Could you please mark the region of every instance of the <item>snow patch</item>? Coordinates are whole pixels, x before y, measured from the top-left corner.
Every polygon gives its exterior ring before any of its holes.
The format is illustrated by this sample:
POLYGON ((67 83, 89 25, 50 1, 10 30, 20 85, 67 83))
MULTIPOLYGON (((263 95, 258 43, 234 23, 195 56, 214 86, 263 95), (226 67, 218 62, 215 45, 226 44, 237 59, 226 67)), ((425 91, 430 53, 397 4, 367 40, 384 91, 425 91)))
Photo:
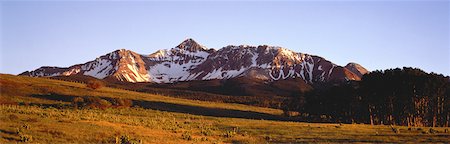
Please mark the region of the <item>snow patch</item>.
POLYGON ((63 73, 62 75, 67 76, 76 74, 80 72, 80 69, 78 68, 72 68, 74 69, 70 69, 70 70, 63 73))
POLYGON ((111 64, 111 61, 104 59, 99 59, 98 57, 94 63, 90 63, 86 66, 87 65, 83 65, 82 68, 84 70, 88 70, 82 74, 92 76, 97 78, 102 79, 108 76, 109 76, 110 73, 109 73, 113 68, 111 64))
POLYGON ((253 53, 252 58, 252 65, 250 66, 254 66, 252 67, 257 66, 257 59, 259 56, 259 54, 257 53, 253 53))

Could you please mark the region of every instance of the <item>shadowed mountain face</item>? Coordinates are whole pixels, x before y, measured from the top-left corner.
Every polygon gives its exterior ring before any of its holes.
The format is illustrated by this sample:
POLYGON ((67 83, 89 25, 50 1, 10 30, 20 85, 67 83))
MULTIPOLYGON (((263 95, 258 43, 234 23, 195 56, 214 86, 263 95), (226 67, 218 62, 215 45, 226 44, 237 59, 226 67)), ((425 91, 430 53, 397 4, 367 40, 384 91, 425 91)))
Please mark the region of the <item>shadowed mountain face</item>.
POLYGON ((245 45, 235 46, 227 46, 218 50, 210 49, 201 45, 192 39, 187 39, 174 48, 161 50, 149 55, 138 54, 132 51, 123 49, 112 52, 97 58, 95 60, 65 68, 53 67, 42 67, 30 72, 27 71, 19 75, 38 77, 45 76, 62 76, 83 75, 95 77, 95 78, 128 82, 173 83, 209 80, 225 80, 244 81, 252 83, 257 82, 263 84, 272 83, 278 81, 296 81, 297 84, 304 83, 310 85, 315 83, 342 82, 353 80, 360 80, 362 75, 368 72, 363 67, 355 63, 349 63, 346 67, 339 66, 321 57, 292 51, 281 47, 263 45, 257 46, 249 46, 245 45))
POLYGON ((359 77, 361 77, 365 74, 368 73, 368 70, 367 70, 363 67, 360 65, 356 63, 349 63, 344 67, 355 74, 359 77))

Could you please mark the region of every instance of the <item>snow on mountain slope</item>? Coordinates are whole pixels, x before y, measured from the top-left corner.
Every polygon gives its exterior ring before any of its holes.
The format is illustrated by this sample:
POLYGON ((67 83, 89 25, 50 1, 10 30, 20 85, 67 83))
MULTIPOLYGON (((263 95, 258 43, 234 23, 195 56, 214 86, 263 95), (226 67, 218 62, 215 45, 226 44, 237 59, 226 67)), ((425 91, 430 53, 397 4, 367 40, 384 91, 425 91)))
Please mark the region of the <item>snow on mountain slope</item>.
MULTIPOLYGON (((309 83, 313 83, 319 81, 327 82, 330 81, 338 81, 345 80, 346 75, 342 72, 342 69, 335 69, 336 67, 343 68, 335 64, 320 57, 301 53, 297 53, 287 49, 279 47, 267 46, 264 45, 256 47, 252 46, 240 45, 242 46, 228 46, 219 50, 215 53, 211 54, 209 58, 202 64, 192 71, 192 72, 200 75, 196 78, 201 80, 220 79, 227 79, 241 76, 254 78, 268 81, 300 78, 309 83)), ((352 75, 347 80, 355 79, 352 75)))
POLYGON ((103 79, 109 77, 114 77, 119 80, 123 81, 136 82, 149 82, 149 77, 146 72, 144 62, 141 60, 140 55, 128 50, 122 49, 107 54, 99 57, 92 61, 82 64, 75 65, 68 68, 42 67, 36 70, 29 72, 28 71, 19 75, 36 76, 58 76, 62 75, 65 76, 74 75, 78 75, 78 74, 91 76, 99 79, 103 79))
POLYGON ((338 81, 359 80, 362 74, 368 72, 362 66, 355 64, 350 64, 345 67, 339 66, 321 57, 295 52, 281 47, 269 46, 265 45, 255 46, 242 45, 238 46, 228 46, 218 50, 210 49, 197 43, 191 39, 187 39, 174 48, 161 50, 149 55, 141 55, 131 51, 123 49, 112 52, 87 63, 72 66, 68 68, 46 67, 42 67, 36 70, 22 73, 21 75, 34 76, 44 76, 75 75, 79 74, 92 76, 101 79, 107 78, 131 82, 145 82, 168 83, 183 81, 200 80, 227 79, 241 77, 252 78, 267 81, 273 81, 299 78, 308 83, 338 81))
POLYGON ((169 50, 160 50, 152 54, 147 57, 148 67, 148 72, 151 76, 151 81, 159 83, 168 83, 172 82, 194 80, 199 74, 192 74, 191 70, 196 68, 198 65, 203 63, 207 58, 214 50, 210 50, 191 39, 187 39, 177 46, 169 50))

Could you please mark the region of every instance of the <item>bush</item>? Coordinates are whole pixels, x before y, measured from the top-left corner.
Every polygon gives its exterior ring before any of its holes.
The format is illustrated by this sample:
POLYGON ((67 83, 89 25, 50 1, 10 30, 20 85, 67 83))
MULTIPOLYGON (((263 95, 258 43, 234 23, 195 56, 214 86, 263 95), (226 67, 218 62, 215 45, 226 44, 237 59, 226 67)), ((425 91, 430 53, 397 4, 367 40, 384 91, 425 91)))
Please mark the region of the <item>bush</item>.
POLYGON ((86 104, 83 102, 85 102, 83 98, 81 97, 76 97, 72 99, 72 104, 76 110, 77 109, 80 107, 82 107, 86 104))
POLYGON ((33 139, 31 135, 27 135, 23 134, 24 135, 20 135, 20 141, 25 142, 31 142, 33 139))
POLYGON ((182 139, 187 140, 192 140, 193 139, 190 133, 186 132, 182 134, 182 139))
POLYGON ((230 138, 236 136, 234 135, 238 134, 239 130, 239 127, 234 127, 232 130, 228 131, 224 134, 224 137, 230 138))
POLYGON ((92 89, 95 90, 100 88, 104 86, 104 85, 101 81, 95 80, 90 80, 92 81, 88 81, 86 85, 87 87, 92 89))
POLYGON ((224 135, 224 137, 230 138, 235 136, 237 133, 236 131, 227 131, 224 135))
POLYGON ((392 125, 390 125, 391 128, 394 133, 400 133, 400 129, 396 128, 392 125))
POLYGON ((112 99, 111 98, 107 98, 95 97, 88 96, 84 97, 76 97, 72 99, 72 106, 77 109, 80 108, 99 108, 103 109, 108 108, 116 108, 120 107, 123 108, 128 108, 132 106, 133 106, 133 101, 129 99, 116 98, 112 99))
POLYGON ((199 140, 204 141, 208 141, 210 140, 206 137, 203 137, 199 140))
POLYGON ((19 119, 19 117, 18 116, 14 114, 10 114, 8 118, 9 118, 9 120, 15 121, 19 119))
POLYGON ((116 137, 116 142, 114 143, 119 144, 142 144, 142 141, 138 139, 133 139, 129 136, 128 135, 124 135, 122 136, 119 138, 120 137, 116 137))
POLYGON ((32 126, 28 124, 24 124, 22 127, 25 129, 30 129, 31 127, 32 126))
POLYGON ((110 107, 111 107, 112 104, 108 101, 104 99, 97 97, 88 97, 84 99, 85 102, 87 107, 94 108, 99 108, 104 109, 110 107))
POLYGON ((38 122, 40 120, 36 118, 29 118, 25 121, 28 122, 38 122))
POLYGON ((73 99, 72 100, 72 104, 74 107, 75 108, 102 108, 102 109, 111 107, 113 105, 110 102, 104 99, 97 97, 77 97, 73 99))
POLYGON ((434 134, 434 133, 438 133, 438 131, 432 128, 430 128, 429 131, 429 133, 434 134))
POLYGON ((24 130, 21 129, 23 128, 16 128, 15 130, 15 134, 21 135, 22 134, 24 130))
POLYGON ((286 110, 283 110, 283 115, 287 117, 293 117, 298 116, 301 114, 298 112, 286 110))
POLYGON ((128 99, 117 98, 113 99, 113 103, 112 101, 113 105, 114 105, 118 107, 123 107, 128 108, 132 106, 133 104, 132 100, 128 99))
POLYGON ((201 132, 200 133, 205 136, 209 136, 213 135, 212 131, 208 129, 206 130, 201 130, 201 132))

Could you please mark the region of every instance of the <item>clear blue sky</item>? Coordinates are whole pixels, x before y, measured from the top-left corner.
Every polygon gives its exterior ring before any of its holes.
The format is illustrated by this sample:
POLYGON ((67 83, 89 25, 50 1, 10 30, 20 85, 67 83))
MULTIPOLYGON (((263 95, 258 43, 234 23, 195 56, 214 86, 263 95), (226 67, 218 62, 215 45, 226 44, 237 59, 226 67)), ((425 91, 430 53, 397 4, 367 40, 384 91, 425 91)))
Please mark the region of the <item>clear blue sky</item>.
POLYGON ((41 66, 56 66, 65 67, 93 60, 97 57, 121 48, 125 48, 143 54, 149 54, 157 50, 174 47, 186 38, 191 37, 205 46, 218 49, 227 45, 238 45, 242 44, 257 45, 263 44, 281 46, 295 51, 321 56, 340 65, 345 65, 349 62, 356 62, 371 70, 393 68, 407 66, 420 68, 426 71, 450 75, 450 46, 449 1, 374 1, 370 2, 342 1, 338 2, 328 1, 312 2, 308 1, 294 2, 248 2, 161 2, 157 1, 123 2, 88 1, 82 2, 63 2, 1 1, 1 23, 1 46, 0 73, 17 74, 27 70, 33 70, 41 66))

